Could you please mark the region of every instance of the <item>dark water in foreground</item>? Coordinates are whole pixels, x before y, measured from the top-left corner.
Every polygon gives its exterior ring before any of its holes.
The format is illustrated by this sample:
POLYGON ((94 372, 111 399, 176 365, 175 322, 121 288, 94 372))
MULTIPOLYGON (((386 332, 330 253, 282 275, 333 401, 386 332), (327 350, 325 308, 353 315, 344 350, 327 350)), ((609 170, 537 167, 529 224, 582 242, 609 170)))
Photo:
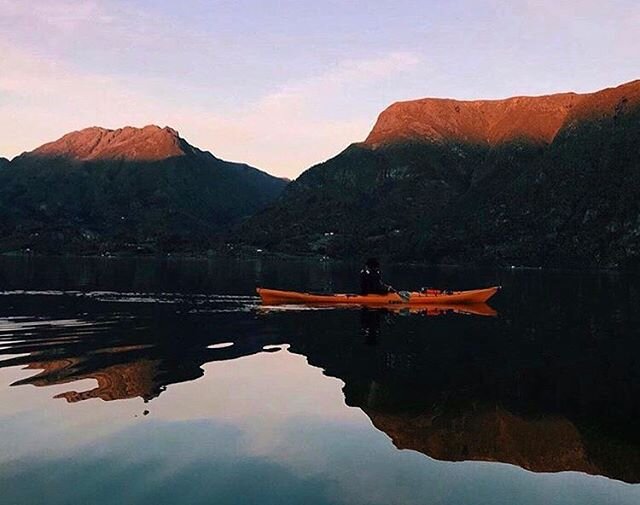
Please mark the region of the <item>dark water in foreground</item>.
POLYGON ((397 313, 351 309, 262 308, 253 294, 254 285, 333 291, 353 290, 356 267, 322 263, 259 261, 181 261, 84 259, 0 258, 0 504, 281 504, 640 504, 640 341, 640 280, 622 275, 524 271, 437 270, 387 268, 387 280, 402 288, 414 288, 427 284, 457 289, 500 283, 506 288, 492 302, 498 317, 450 313, 397 313))

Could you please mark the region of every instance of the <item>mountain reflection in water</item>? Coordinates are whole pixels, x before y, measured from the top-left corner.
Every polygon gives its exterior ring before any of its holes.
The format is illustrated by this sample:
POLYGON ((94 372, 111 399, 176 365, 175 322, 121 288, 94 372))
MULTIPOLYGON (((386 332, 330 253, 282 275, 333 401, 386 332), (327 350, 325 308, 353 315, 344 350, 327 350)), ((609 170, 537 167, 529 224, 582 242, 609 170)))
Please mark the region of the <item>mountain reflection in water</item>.
POLYGON ((69 389, 54 396, 72 404, 94 398, 109 401, 139 397, 150 403, 172 384, 200 379, 206 363, 277 351, 282 344, 288 344, 290 352, 305 356, 309 363, 344 382, 345 404, 363 410, 376 428, 389 436, 397 448, 415 450, 435 459, 451 461, 476 460, 510 463, 535 472, 579 471, 633 483, 640 482, 640 436, 636 430, 640 412, 640 373, 635 311, 602 307, 582 296, 581 305, 558 305, 555 298, 531 298, 531 293, 513 294, 499 316, 490 308, 467 312, 449 308, 414 311, 388 311, 379 309, 303 310, 261 307, 253 296, 123 294, 116 292, 6 292, 0 298, 0 367, 22 367, 35 373, 12 384, 41 386, 68 385, 69 389), (76 392, 73 382, 93 378, 97 386, 76 392))

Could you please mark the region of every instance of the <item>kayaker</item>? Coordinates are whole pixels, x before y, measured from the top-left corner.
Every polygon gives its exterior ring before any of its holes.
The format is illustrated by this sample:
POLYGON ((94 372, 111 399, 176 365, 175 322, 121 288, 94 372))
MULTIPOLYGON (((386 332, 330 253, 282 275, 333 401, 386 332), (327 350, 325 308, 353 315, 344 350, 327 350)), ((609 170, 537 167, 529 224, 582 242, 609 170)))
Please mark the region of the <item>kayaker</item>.
POLYGON ((368 258, 360 274, 361 295, 376 294, 385 294, 396 291, 392 287, 382 282, 379 261, 375 258, 368 258))

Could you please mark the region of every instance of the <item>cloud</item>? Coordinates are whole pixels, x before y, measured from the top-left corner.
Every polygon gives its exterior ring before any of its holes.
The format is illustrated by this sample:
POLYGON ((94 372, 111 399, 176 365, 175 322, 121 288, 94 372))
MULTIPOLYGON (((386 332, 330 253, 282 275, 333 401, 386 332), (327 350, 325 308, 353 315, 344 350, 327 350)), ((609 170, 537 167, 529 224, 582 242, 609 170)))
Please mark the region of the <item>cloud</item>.
POLYGON ((69 131, 92 125, 119 126, 130 123, 136 123, 153 116, 157 110, 157 106, 144 96, 130 89, 116 79, 106 75, 78 72, 58 61, 53 61, 16 48, 0 41, 0 52, 3 58, 3 70, 0 74, 0 154, 14 156, 25 150, 30 150, 47 141, 51 141, 69 131))
POLYGON ((53 2, 45 0, 30 0, 26 2, 22 0, 0 0, 0 18, 16 23, 24 22, 48 25, 58 30, 66 31, 85 23, 98 21, 109 22, 111 18, 107 16, 103 8, 94 0, 57 0, 53 2))
POLYGON ((536 29, 544 29, 557 36, 568 31, 578 35, 582 38, 589 38, 593 39, 594 33, 584 29, 589 28, 596 31, 608 31, 613 28, 618 35, 621 31, 624 35, 634 33, 637 39, 638 34, 637 25, 629 21, 638 19, 640 12, 640 6, 636 0, 612 0, 606 3, 599 0, 565 0, 560 2, 556 0, 491 0, 495 7, 502 9, 511 9, 519 14, 527 30, 536 29))
POLYGON ((160 69, 169 70, 181 61, 185 61, 184 54, 196 54, 200 57, 209 57, 218 51, 203 34, 175 19, 157 14, 156 10, 137 8, 132 1, 112 0, 108 2, 96 0, 0 0, 0 38, 18 48, 31 51, 35 54, 63 60, 69 65, 76 65, 81 68, 118 68, 127 67, 133 73, 149 70, 156 72, 160 69))
POLYGON ((144 11, 131 8, 116 2, 107 3, 96 0, 0 0, 0 20, 17 28, 27 27, 45 29, 47 37, 59 37, 63 36, 72 39, 76 37, 79 31, 95 34, 96 28, 113 30, 120 26, 126 25, 127 29, 131 29, 143 19, 152 17, 144 11))
POLYGON ((255 113, 267 116, 274 113, 283 119, 289 120, 310 114, 314 111, 323 111, 338 96, 350 93, 351 91, 406 72, 419 63, 419 58, 415 54, 397 52, 370 59, 356 60, 347 60, 339 63, 325 73, 311 78, 288 84, 262 98, 255 106, 255 113))
MULTIPOLYGON (((197 130, 193 132, 193 137, 200 139, 203 144, 217 144, 220 154, 270 168, 283 176, 293 177, 303 170, 338 153, 350 143, 364 139, 376 118, 371 116, 340 118, 334 117, 326 111, 333 109, 340 98, 350 94, 364 86, 374 86, 381 80, 395 77, 414 68, 421 61, 415 54, 398 52, 364 60, 345 60, 321 75, 285 85, 229 116, 190 117, 199 123, 197 130)), ((188 114, 194 111, 184 111, 188 114)))

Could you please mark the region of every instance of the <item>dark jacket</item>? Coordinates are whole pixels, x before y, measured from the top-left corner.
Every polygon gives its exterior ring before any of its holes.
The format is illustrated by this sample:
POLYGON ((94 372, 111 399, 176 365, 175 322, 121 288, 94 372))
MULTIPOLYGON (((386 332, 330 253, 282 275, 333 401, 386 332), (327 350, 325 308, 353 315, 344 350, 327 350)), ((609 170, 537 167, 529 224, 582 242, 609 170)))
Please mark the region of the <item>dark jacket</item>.
POLYGON ((392 289, 381 281, 381 275, 379 270, 366 267, 361 270, 360 275, 361 295, 376 294, 387 294, 392 289))

